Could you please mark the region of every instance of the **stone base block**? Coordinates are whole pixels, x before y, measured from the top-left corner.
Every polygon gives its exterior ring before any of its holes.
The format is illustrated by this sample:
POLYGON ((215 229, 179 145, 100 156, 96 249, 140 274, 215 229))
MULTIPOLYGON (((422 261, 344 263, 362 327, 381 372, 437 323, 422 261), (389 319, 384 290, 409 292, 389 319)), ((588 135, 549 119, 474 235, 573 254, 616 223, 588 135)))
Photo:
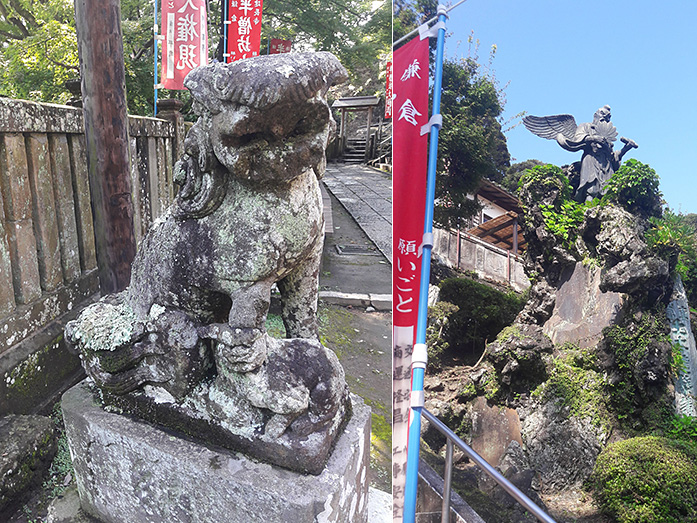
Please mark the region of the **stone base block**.
POLYGON ((101 407, 85 381, 64 393, 62 407, 82 507, 87 512, 106 522, 140 521, 145 522, 280 522, 326 522, 365 523, 368 515, 368 478, 370 431, 370 410, 357 396, 352 396, 353 414, 342 435, 338 438, 324 471, 318 475, 304 475, 252 460, 242 454, 206 446, 125 416, 107 412, 101 407))

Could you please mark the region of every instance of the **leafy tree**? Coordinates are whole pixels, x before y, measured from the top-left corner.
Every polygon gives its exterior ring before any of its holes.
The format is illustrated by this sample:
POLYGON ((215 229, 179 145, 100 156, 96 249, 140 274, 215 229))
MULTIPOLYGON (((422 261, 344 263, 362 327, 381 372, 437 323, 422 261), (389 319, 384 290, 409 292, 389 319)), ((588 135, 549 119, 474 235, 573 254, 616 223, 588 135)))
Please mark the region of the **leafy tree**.
POLYGON ((532 169, 533 167, 545 165, 543 162, 535 159, 530 159, 522 162, 512 164, 507 170, 501 182, 502 186, 511 193, 516 194, 519 187, 519 180, 526 170, 532 169))
MULTIPOLYGON (((282 38, 292 40, 294 49, 328 51, 336 55, 349 72, 351 84, 348 88, 352 95, 373 95, 379 91, 384 92, 384 70, 391 43, 391 18, 390 3, 386 0, 379 3, 377 8, 373 8, 374 3, 369 0, 312 0, 308 1, 288 0, 265 0, 264 5, 264 24, 262 28, 262 43, 269 38, 282 38)), ((267 51, 262 44, 262 54, 267 51)))
POLYGON ((510 163, 510 157, 499 119, 503 109, 498 91, 492 78, 483 72, 482 67, 473 58, 457 60, 446 60, 444 64, 441 101, 442 105, 443 127, 439 135, 438 166, 436 181, 436 205, 434 211, 434 221, 444 227, 465 227, 468 219, 478 211, 478 203, 467 196, 476 191, 483 177, 499 183, 510 163))
POLYGON ((72 2, 65 0, 48 0, 41 2, 34 0, 0 0, 0 36, 6 41, 0 48, 0 95, 9 97, 63 103, 71 97, 64 86, 65 81, 78 76, 79 68, 72 2))
MULTIPOLYGON (((351 79, 349 91, 354 94, 374 94, 384 90, 384 59, 390 48, 390 12, 387 0, 376 5, 371 0, 330 0, 326 1, 266 0, 263 13, 262 42, 271 37, 293 39, 295 50, 324 50, 334 52, 349 71, 351 79)), ((79 76, 79 71, 73 2, 69 0, 0 0, 0 35, 6 42, 0 49, 0 95, 31 100, 64 103, 71 97, 64 85, 65 81, 79 76)), ((121 0, 121 9, 127 96, 130 114, 152 114, 154 98, 153 85, 153 4, 147 0, 121 0)), ((220 39, 220 2, 209 2, 209 58, 213 58, 220 39)), ((188 91, 161 90, 160 98, 174 97, 189 101, 188 91)), ((266 52, 266 46, 262 45, 262 54, 266 52)))

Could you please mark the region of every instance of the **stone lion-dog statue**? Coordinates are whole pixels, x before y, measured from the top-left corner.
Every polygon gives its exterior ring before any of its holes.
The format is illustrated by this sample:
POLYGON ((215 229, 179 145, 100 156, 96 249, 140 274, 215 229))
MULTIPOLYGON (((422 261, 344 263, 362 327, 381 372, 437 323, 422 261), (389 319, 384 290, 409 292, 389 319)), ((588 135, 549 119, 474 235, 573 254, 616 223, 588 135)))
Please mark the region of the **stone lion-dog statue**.
POLYGON ((325 149, 334 123, 325 96, 330 87, 347 79, 346 71, 332 54, 319 52, 262 56, 229 64, 216 63, 193 70, 186 80, 198 119, 185 138, 185 154, 175 165, 174 178, 180 189, 171 208, 153 224, 139 247, 133 267, 129 288, 91 305, 66 327, 66 338, 79 352, 86 372, 95 383, 107 404, 146 419, 297 471, 320 473, 333 441, 350 414, 350 401, 342 367, 334 353, 319 343, 316 317, 319 269, 323 242, 323 216, 319 181, 326 167, 325 149), (273 284, 278 287, 287 339, 275 339, 266 333, 265 325, 273 284))

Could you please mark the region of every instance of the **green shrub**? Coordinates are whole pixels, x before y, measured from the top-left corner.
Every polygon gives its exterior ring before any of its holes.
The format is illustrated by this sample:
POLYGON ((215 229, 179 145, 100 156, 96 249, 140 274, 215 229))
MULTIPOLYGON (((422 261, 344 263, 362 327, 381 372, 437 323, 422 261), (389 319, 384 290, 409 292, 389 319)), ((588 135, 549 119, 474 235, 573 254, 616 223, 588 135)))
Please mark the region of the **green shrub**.
POLYGON ((546 228, 554 234, 566 249, 572 249, 578 235, 578 230, 584 219, 584 213, 586 209, 596 204, 597 200, 581 204, 573 200, 567 200, 562 202, 558 210, 549 205, 542 205, 541 210, 546 228))
POLYGON ((428 324, 426 332, 426 342, 428 349, 428 364, 430 369, 437 370, 442 368, 444 361, 444 357, 449 347, 449 343, 443 334, 450 321, 451 316, 459 310, 457 306, 444 301, 440 301, 428 309, 428 324))
POLYGON ((617 442, 607 447, 598 457, 590 481, 597 501, 602 510, 620 523, 697 523, 697 443, 647 436, 617 442))
POLYGON ((550 189, 559 188, 562 200, 567 200, 571 199, 572 189, 569 180, 558 166, 548 164, 546 165, 541 165, 525 170, 518 182, 519 189, 525 186, 529 188, 533 198, 548 193, 550 189))
POLYGON ((634 159, 626 161, 610 179, 605 187, 605 195, 602 202, 617 203, 633 213, 639 213, 646 217, 653 216, 660 216, 663 201, 662 194, 659 189, 659 177, 651 167, 634 159))
POLYGON ((567 177, 559 167, 550 164, 534 167, 525 171, 519 180, 520 187, 526 187, 530 197, 528 204, 533 206, 552 195, 554 191, 558 191, 559 195, 553 203, 539 204, 545 226, 567 250, 572 248, 578 236, 577 232, 584 219, 584 213, 586 209, 597 204, 597 200, 585 203, 579 203, 572 199, 572 188, 567 177))
POLYGON ((491 287, 468 279, 448 278, 441 283, 440 300, 456 305, 460 310, 451 314, 449 324, 444 332, 447 341, 452 349, 461 351, 465 350, 478 355, 484 348, 486 340, 492 341, 501 330, 512 322, 524 304, 524 299, 513 292, 506 293, 498 291, 491 287))

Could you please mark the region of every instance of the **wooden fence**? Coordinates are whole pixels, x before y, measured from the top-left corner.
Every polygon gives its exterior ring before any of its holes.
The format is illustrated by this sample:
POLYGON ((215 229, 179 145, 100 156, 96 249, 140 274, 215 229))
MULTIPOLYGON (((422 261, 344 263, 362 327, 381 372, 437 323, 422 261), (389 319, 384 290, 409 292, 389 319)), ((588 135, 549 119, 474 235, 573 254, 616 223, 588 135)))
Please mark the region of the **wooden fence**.
MULTIPOLYGON (((82 109, 0 98, 0 379, 0 414, 33 412, 42 408, 56 394, 66 381, 78 377, 81 371, 77 358, 68 354, 62 341, 62 326, 83 305, 96 297, 99 291, 95 245, 95 233, 91 208, 82 109)), ((152 221, 165 210, 173 199, 172 178, 173 162, 181 143, 177 125, 169 121, 131 116, 129 123, 135 237, 140 240, 152 221)))

